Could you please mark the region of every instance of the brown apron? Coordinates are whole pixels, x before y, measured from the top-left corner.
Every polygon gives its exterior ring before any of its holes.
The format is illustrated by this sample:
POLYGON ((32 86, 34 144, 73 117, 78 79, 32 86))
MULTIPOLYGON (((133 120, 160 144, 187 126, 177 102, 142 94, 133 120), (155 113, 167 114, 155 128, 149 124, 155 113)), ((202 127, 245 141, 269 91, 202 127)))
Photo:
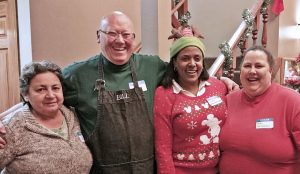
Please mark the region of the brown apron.
POLYGON ((94 129, 91 134, 86 136, 86 142, 90 149, 93 155, 93 166, 90 173, 113 174, 154 174, 154 163, 153 130, 153 126, 150 119, 142 89, 138 87, 138 82, 132 58, 130 60, 130 67, 134 85, 134 89, 115 91, 106 91, 105 86, 103 64, 103 57, 100 56, 98 68, 100 77, 96 82, 96 88, 98 91, 97 120, 94 129))

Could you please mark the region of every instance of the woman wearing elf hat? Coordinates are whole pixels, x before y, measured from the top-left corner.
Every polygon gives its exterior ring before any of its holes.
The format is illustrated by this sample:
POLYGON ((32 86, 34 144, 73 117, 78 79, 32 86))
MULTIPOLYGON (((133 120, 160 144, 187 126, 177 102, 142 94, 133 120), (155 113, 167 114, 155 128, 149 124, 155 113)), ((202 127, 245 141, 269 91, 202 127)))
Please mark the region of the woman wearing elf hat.
POLYGON ((158 174, 200 174, 213 174, 217 173, 217 164, 220 156, 219 145, 219 136, 220 130, 225 121, 225 117, 226 107, 224 98, 227 93, 227 89, 223 82, 209 76, 204 63, 205 47, 198 37, 188 35, 177 39, 170 48, 170 53, 171 59, 168 65, 166 73, 161 86, 157 88, 154 103, 154 115, 155 143, 158 174))

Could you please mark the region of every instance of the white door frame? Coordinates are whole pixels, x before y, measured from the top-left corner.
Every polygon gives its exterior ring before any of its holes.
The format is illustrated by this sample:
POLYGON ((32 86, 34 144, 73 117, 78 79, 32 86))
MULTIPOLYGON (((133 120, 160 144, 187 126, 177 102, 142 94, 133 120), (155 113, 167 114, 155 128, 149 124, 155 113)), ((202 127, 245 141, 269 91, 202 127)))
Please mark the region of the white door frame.
POLYGON ((29 0, 17 0, 17 8, 18 20, 17 18, 18 24, 18 29, 19 43, 19 47, 20 73, 21 71, 21 70, 24 66, 25 65, 31 62, 32 62, 32 48, 31 33, 30 14, 30 7, 29 0))

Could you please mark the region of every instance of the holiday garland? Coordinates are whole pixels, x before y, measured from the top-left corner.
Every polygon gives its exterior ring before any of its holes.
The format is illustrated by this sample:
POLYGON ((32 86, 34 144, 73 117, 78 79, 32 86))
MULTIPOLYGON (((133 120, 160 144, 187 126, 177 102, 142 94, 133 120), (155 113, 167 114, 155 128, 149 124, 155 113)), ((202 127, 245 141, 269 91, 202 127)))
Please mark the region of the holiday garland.
MULTIPOLYGON (((242 49, 243 47, 243 45, 247 39, 251 34, 253 30, 254 20, 255 18, 249 9, 245 9, 242 13, 242 17, 244 21, 246 24, 246 28, 244 34, 242 35, 238 44, 238 47, 242 49)), ((230 70, 232 62, 233 57, 232 55, 232 51, 228 42, 227 40, 219 45, 219 48, 221 52, 224 56, 225 57, 224 64, 224 70, 230 70)), ((188 26, 188 20, 191 19, 191 15, 189 11, 187 11, 187 13, 179 17, 179 21, 182 26, 188 26)), ((262 14, 266 14, 267 12, 267 7, 271 2, 271 0, 264 0, 263 4, 262 5, 260 13, 262 14)), ((181 0, 174 0, 175 5, 177 5, 180 1, 181 0)))
POLYGON ((189 11, 187 11, 184 15, 180 16, 178 20, 182 26, 188 26, 188 22, 191 18, 191 15, 189 11))
POLYGON ((228 71, 231 67, 233 55, 232 57, 232 51, 230 47, 230 46, 227 41, 224 42, 219 45, 219 49, 220 48, 222 54, 223 54, 225 58, 223 68, 228 71))

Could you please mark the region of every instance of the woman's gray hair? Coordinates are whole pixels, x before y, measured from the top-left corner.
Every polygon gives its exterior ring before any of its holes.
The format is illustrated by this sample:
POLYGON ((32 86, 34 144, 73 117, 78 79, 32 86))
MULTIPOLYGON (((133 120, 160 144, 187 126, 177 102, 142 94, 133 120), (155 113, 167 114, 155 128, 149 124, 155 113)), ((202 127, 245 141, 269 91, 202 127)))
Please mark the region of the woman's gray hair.
POLYGON ((38 62, 33 62, 29 64, 25 65, 25 66, 22 70, 21 76, 20 79, 20 86, 21 94, 24 95, 28 94, 29 85, 30 85, 32 79, 37 75, 41 73, 50 72, 54 73, 59 79, 62 84, 63 77, 62 79, 62 73, 61 68, 57 65, 48 61, 40 61, 38 62))

